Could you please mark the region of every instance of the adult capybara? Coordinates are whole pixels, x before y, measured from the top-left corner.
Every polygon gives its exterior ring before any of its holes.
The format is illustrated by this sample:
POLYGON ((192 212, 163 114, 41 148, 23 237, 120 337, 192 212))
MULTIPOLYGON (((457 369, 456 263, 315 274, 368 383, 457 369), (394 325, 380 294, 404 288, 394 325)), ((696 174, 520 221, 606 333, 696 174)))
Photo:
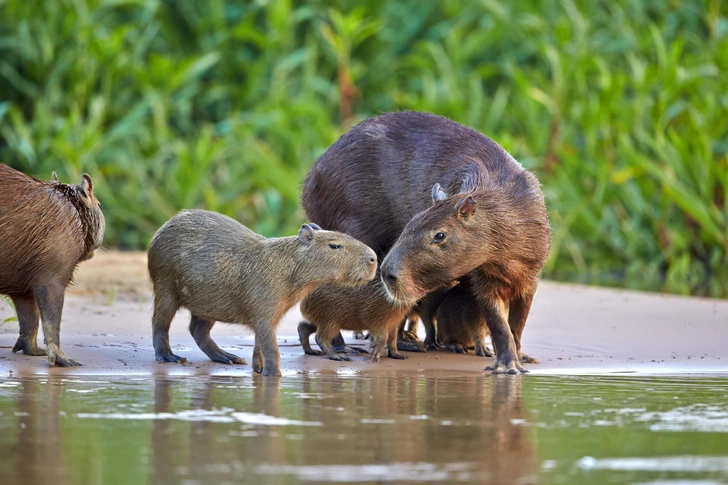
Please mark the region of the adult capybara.
POLYGON ((312 355, 319 354, 311 349, 308 339, 311 333, 316 332, 316 343, 331 360, 352 360, 348 357, 337 353, 331 342, 341 330, 368 331, 372 342, 372 350, 371 361, 379 361, 381 352, 386 344, 389 357, 399 359, 406 359, 397 349, 397 337, 399 326, 410 311, 411 306, 393 301, 388 297, 381 281, 376 278, 365 286, 351 287, 334 284, 323 284, 303 299, 300 306, 301 312, 306 321, 300 323, 298 329, 300 340, 305 353, 312 355))
POLYGON ((472 289, 466 280, 447 292, 437 308, 435 315, 437 322, 437 330, 439 343, 444 347, 452 351, 460 353, 468 353, 468 349, 473 348, 476 356, 493 357, 492 353, 486 344, 486 339, 490 333, 476 300, 472 296, 472 289))
POLYGON ((409 303, 419 300, 433 290, 467 275, 472 284, 473 294, 489 327, 497 355, 492 370, 497 373, 525 371, 520 363, 521 337, 537 285, 537 278, 549 252, 550 232, 544 198, 537 179, 494 141, 475 131, 445 118, 427 113, 401 112, 373 117, 357 125, 335 143, 317 160, 304 183, 302 201, 307 217, 323 227, 347 233, 370 246, 382 258, 381 277, 394 299, 409 303))
POLYGON ((54 172, 52 181, 40 181, 0 163, 0 293, 10 297, 17 311, 20 333, 12 352, 22 351, 28 355, 47 355, 50 365, 70 367, 80 365, 77 361, 67 358, 60 347, 60 329, 65 291, 79 262, 89 259, 102 242, 105 228, 105 221, 98 200, 94 197, 92 179, 83 173, 80 185, 61 184, 54 172), (37 341, 39 319, 42 323, 46 350, 38 348, 37 341))
POLYGON ((198 346, 214 362, 246 364, 240 357, 222 350, 210 337, 210 331, 216 321, 245 324, 253 328, 255 335, 253 370, 264 375, 280 376, 280 361, 276 337, 276 327, 287 310, 322 283, 333 282, 346 285, 362 285, 374 278, 376 271, 376 256, 370 248, 351 237, 340 233, 322 230, 314 224, 303 224, 297 236, 268 239, 252 231, 233 219, 217 213, 200 210, 184 210, 165 223, 153 237, 148 250, 148 267, 154 290, 153 339, 156 359, 161 362, 179 362, 182 358, 172 353, 169 341, 169 326, 179 307, 185 307, 192 313, 190 331, 198 346))

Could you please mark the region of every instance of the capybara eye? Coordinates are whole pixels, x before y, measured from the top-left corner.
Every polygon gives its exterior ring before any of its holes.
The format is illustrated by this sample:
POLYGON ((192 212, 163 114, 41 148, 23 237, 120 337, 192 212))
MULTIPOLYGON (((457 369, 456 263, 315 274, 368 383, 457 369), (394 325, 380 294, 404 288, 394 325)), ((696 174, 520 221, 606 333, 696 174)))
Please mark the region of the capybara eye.
POLYGON ((446 238, 446 233, 442 232, 439 232, 434 235, 432 243, 437 244, 444 242, 446 238))
POLYGON ((339 249, 343 246, 331 243, 330 245, 329 243, 329 247, 332 249, 339 249))

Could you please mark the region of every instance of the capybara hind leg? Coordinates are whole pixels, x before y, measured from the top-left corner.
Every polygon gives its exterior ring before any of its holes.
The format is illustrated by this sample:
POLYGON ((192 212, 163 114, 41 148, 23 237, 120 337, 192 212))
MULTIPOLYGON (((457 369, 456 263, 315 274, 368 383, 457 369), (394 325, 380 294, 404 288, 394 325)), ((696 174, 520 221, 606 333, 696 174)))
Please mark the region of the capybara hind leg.
POLYGON ((529 293, 519 298, 515 299, 510 302, 509 317, 509 325, 522 363, 539 363, 536 359, 528 355, 521 352, 521 337, 530 309, 533 298, 533 293, 529 293))
POLYGON ((211 338, 210 332, 215 322, 214 320, 206 319, 193 314, 191 320, 189 330, 199 348, 213 361, 231 365, 236 364, 246 365, 247 363, 244 359, 234 354, 222 350, 211 338))
POLYGON ((348 361, 352 360, 348 356, 340 354, 337 352, 331 343, 332 339, 329 333, 320 327, 319 327, 315 338, 318 345, 321 349, 330 359, 338 361, 348 361))
POLYGON ((14 352, 23 351, 24 355, 41 356, 46 355, 46 351, 37 345, 37 337, 40 318, 38 309, 35 300, 32 296, 21 298, 17 297, 12 299, 14 305, 17 313, 19 325, 19 337, 12 350, 14 352))
POLYGON ((155 352, 155 357, 158 362, 185 363, 187 359, 174 354, 172 352, 169 340, 169 329, 173 318, 179 306, 174 298, 155 292, 154 308, 152 321, 153 337, 153 344, 155 352))
POLYGON ((410 358, 403 355, 397 350, 397 342, 398 332, 396 328, 391 331, 387 337, 387 342, 388 356, 391 358, 403 360, 410 358))
POLYGON ((309 339, 311 334, 316 333, 316 326, 309 322, 305 321, 301 321, 297 328, 301 345, 306 355, 323 355, 323 351, 312 349, 309 339))
POLYGON ((487 347, 486 340, 488 333, 487 326, 484 325, 483 327, 478 329, 473 333, 472 338, 474 342, 474 348, 476 356, 487 357, 494 357, 493 352, 487 347))
POLYGON ((255 337, 261 353, 262 353, 263 367, 261 375, 266 376, 281 376, 280 365, 280 356, 276 336, 275 329, 272 323, 268 320, 259 320, 254 323, 255 337))
POLYGON ((365 349, 357 347, 353 347, 346 344, 340 331, 332 340, 332 345, 334 349, 337 353, 354 354, 369 354, 369 352, 365 349))
POLYGON ((264 363, 262 353, 257 336, 256 335, 254 342, 253 361, 252 365, 253 371, 259 374, 263 373, 263 369, 264 363))
POLYGON ((67 358, 60 347, 60 329, 64 300, 65 286, 57 283, 51 283, 46 286, 41 287, 35 290, 35 298, 42 322, 48 360, 51 366, 72 367, 82 365, 74 360, 67 358))

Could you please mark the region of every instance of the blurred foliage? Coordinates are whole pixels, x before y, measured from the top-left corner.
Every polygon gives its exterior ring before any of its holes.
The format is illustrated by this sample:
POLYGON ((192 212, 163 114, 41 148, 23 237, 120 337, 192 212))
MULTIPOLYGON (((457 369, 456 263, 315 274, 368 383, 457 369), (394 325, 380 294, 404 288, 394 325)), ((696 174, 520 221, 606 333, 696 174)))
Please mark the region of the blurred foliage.
POLYGON ((728 7, 719 0, 636 0, 608 1, 548 0, 525 2, 451 0, 440 2, 366 0, 297 2, 286 0, 180 2, 147 0, 0 0, 0 161, 46 179, 55 169, 63 181, 77 181, 83 171, 91 173, 108 221, 106 245, 144 249, 153 232, 181 207, 199 207, 226 213, 265 235, 292 234, 304 216, 298 205, 300 183, 314 160, 356 121, 381 112, 406 109, 430 111, 469 125, 495 139, 542 179, 553 225, 553 249, 544 273, 547 278, 727 297, 728 293, 728 222, 726 196, 728 185, 728 7))

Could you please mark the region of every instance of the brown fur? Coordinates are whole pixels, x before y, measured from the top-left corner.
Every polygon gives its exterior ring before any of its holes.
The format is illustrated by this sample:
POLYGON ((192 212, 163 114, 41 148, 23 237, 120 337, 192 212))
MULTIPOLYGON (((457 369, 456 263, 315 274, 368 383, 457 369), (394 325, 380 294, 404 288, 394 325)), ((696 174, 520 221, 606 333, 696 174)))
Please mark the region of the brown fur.
POLYGON ((334 284, 321 285, 301 301, 301 312, 306 321, 299 323, 299 336, 305 352, 309 354, 316 354, 311 350, 308 340, 310 333, 316 331, 316 342, 331 360, 350 360, 347 356, 338 354, 330 342, 341 330, 368 331, 372 340, 372 361, 379 361, 381 352, 386 344, 390 358, 405 359, 397 350, 397 334, 400 322, 405 318, 411 307, 391 301, 387 296, 380 279, 376 278, 365 286, 359 287, 350 287, 334 284))
POLYGON ((156 359, 161 362, 177 362, 183 359, 172 353, 169 341, 169 326, 178 309, 185 306, 192 314, 190 331, 199 347, 214 361, 245 364, 244 360, 220 349, 209 335, 215 321, 246 324, 255 330, 253 369, 265 375, 280 375, 280 361, 275 331, 284 313, 321 283, 334 282, 347 285, 363 285, 375 276, 376 258, 372 250, 362 243, 341 233, 320 230, 316 225, 303 225, 298 236, 267 239, 232 219, 217 213, 199 210, 187 210, 179 213, 162 226, 151 241, 148 251, 148 266, 155 293, 153 324, 153 335, 156 359))
POLYGON ((22 351, 29 355, 47 355, 50 365, 73 366, 81 364, 66 357, 60 347, 60 327, 65 291, 79 262, 89 259, 102 242, 105 226, 104 218, 98 200, 94 197, 92 179, 84 173, 80 186, 60 183, 55 175, 51 181, 39 181, 0 163, 0 293, 11 297, 18 314, 20 334, 12 352, 22 351), (38 320, 42 321, 46 350, 40 349, 37 344, 38 320))
POLYGON ((302 202, 308 218, 326 228, 346 232, 372 247, 380 258, 382 279, 393 297, 400 301, 413 303, 435 289, 467 275, 471 282, 472 296, 489 326, 497 355, 493 372, 525 372, 520 363, 521 336, 537 286, 538 276, 549 252, 550 231, 544 198, 537 180, 494 141, 475 131, 445 118, 426 113, 402 112, 382 115, 364 121, 345 134, 318 159, 304 182, 302 202), (441 232, 446 235, 444 241, 436 241, 435 236, 441 232))
POLYGON ((486 343, 489 332, 486 322, 476 302, 472 297, 472 290, 467 283, 463 282, 447 292, 444 298, 439 305, 436 312, 438 339, 442 346, 455 352, 467 353, 468 349, 474 349, 476 355, 492 357, 493 355, 486 343))

